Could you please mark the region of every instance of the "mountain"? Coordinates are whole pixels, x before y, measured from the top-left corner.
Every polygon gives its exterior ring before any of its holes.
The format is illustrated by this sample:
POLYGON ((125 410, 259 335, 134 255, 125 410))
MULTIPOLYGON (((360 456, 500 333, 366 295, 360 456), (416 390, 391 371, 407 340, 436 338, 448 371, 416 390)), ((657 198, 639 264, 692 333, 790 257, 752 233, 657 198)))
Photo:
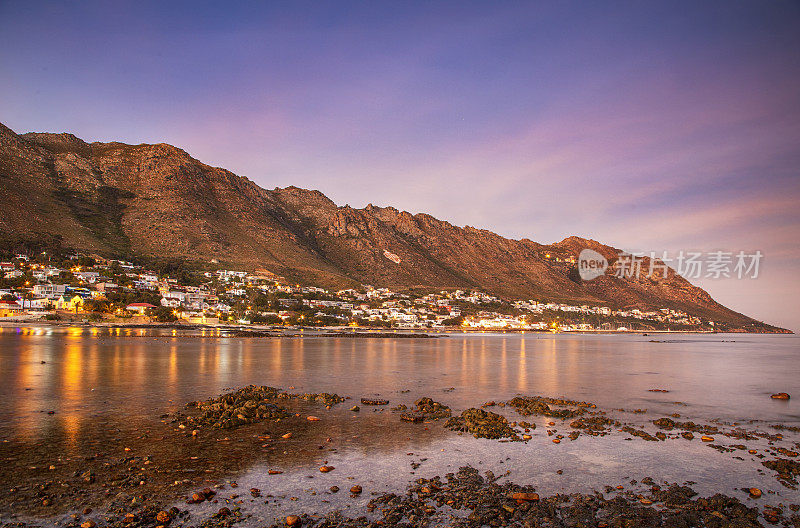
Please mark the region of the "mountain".
POLYGON ((0 123, 0 239, 47 241, 111 258, 166 257, 183 259, 206 265, 214 258, 222 265, 265 270, 293 281, 335 288, 367 284, 402 289, 475 288, 507 298, 563 301, 645 309, 669 307, 726 323, 730 329, 773 331, 771 327, 726 308, 676 274, 631 280, 606 275, 588 282, 580 281, 570 260, 587 246, 613 260, 620 250, 575 236, 548 246, 527 239, 513 240, 483 229, 456 226, 430 216, 370 205, 362 209, 338 206, 318 191, 290 187, 267 190, 232 172, 203 164, 179 148, 166 144, 87 143, 71 134, 31 133, 18 135, 0 123))

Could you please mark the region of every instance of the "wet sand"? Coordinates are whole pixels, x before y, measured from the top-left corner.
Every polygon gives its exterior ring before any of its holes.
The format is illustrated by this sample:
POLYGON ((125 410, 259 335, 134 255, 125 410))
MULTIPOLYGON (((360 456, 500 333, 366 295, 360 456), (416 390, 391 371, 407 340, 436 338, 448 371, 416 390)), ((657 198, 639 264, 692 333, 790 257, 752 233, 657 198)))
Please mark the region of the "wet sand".
MULTIPOLYGON (((480 426, 475 432, 451 432, 443 416, 412 424, 399 418, 413 403, 392 407, 363 405, 352 399, 329 405, 278 392, 262 400, 287 411, 284 417, 257 419, 239 424, 191 422, 200 412, 193 406, 155 420, 135 438, 110 436, 86 443, 82 457, 65 457, 4 442, 0 450, 4 463, 2 486, 10 491, 0 498, 4 521, 43 525, 68 525, 91 522, 101 525, 156 526, 154 514, 173 511, 177 524, 222 523, 236 522, 248 526, 278 523, 287 515, 304 515, 304 523, 327 522, 325 515, 355 518, 368 513, 389 494, 400 494, 419 478, 435 478, 468 466, 496 475, 505 488, 481 492, 482 508, 508 495, 510 482, 532 486, 544 497, 564 493, 580 493, 583 501, 595 490, 606 500, 628 489, 624 500, 641 508, 662 502, 656 492, 673 484, 670 464, 702 459, 691 491, 705 496, 726 493, 725 509, 741 502, 741 522, 793 517, 800 501, 796 490, 800 469, 796 451, 800 446, 797 431, 741 424, 678 422, 664 417, 643 419, 648 413, 605 410, 591 403, 535 398, 536 412, 515 402, 487 402, 480 409, 506 418, 509 436, 487 440, 480 426), (618 453, 624 449, 625 467, 604 467, 604 453, 618 453), (792 460, 788 475, 763 467, 763 461, 792 460), (721 487, 716 478, 704 478, 705 471, 723 472, 730 483, 721 487), (586 424, 600 417, 606 425, 587 430, 586 424), (360 493, 348 493, 353 486, 362 486, 360 493), (757 507, 755 517, 746 508, 757 507)), ((427 523, 443 513, 437 507, 424 506, 432 510, 419 518, 427 523)), ((418 509, 420 505, 401 504, 387 515, 418 509)), ((607 507, 597 503, 594 514, 608 516, 607 507)), ((468 493, 476 493, 485 483, 473 483, 468 493)))

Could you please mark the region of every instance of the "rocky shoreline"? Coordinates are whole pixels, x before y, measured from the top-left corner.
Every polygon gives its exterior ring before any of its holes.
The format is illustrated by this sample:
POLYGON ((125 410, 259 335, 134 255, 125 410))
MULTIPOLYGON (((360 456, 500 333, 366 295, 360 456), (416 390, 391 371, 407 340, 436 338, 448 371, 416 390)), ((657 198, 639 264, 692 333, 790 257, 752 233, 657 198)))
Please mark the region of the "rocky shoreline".
MULTIPOLYGON (((432 526, 448 526, 466 528, 518 526, 544 528, 615 527, 734 527, 738 528, 761 527, 758 507, 748 507, 736 498, 721 494, 705 498, 696 498, 698 494, 689 486, 673 484, 658 485, 647 476, 641 482, 631 481, 631 490, 620 486, 602 493, 558 495, 540 497, 533 486, 502 482, 491 471, 482 476, 476 468, 462 467, 457 472, 428 479, 419 479, 410 485, 405 495, 383 494, 371 500, 362 516, 352 518, 337 510, 324 516, 306 514, 288 517, 284 521, 273 524, 272 528, 300 525, 317 528, 376 528, 390 526, 425 528, 432 526)), ((767 522, 800 525, 800 515, 785 516, 782 509, 765 509, 763 517, 767 522)), ((795 506, 790 512, 799 511, 795 506)))
MULTIPOLYGON (((501 329, 465 328, 461 326, 430 328, 431 334, 419 329, 401 330, 385 330, 360 327, 356 329, 352 327, 272 326, 220 324, 212 325, 183 322, 177 323, 122 323, 118 322, 102 323, 83 321, 51 321, 43 319, 17 319, 2 318, 0 322, 0 327, 67 327, 105 329, 162 329, 192 331, 207 331, 225 333, 225 337, 304 337, 301 332, 315 332, 312 337, 431 338, 449 334, 480 334, 485 332, 512 334, 554 334, 551 330, 520 329, 510 328, 501 329)), ((562 334, 581 334, 645 336, 658 335, 714 335, 735 334, 739 335, 792 334, 790 330, 780 329, 758 331, 730 330, 723 332, 688 330, 627 330, 623 331, 595 329, 565 332, 556 332, 562 334)), ((652 343, 664 343, 670 341, 651 339, 652 343)))
MULTIPOLYGON (((389 406, 390 400, 364 396, 359 400, 372 411, 365 415, 358 406, 334 408, 350 399, 333 393, 296 393, 272 387, 250 385, 203 401, 188 402, 183 411, 165 415, 137 439, 127 439, 121 452, 98 452, 81 460, 42 462, 26 477, 4 471, 0 478, 6 491, 0 495, 0 523, 2 527, 64 526, 69 528, 182 526, 225 527, 237 524, 267 526, 268 522, 254 524, 251 504, 271 500, 268 490, 238 488, 235 475, 265 453, 283 467, 312 462, 320 456, 334 457, 345 435, 332 439, 327 411, 359 420, 373 413, 424 431, 434 427, 443 434, 469 435, 490 441, 558 444, 564 440, 589 442, 595 437, 620 434, 623 440, 664 443, 697 441, 741 461, 747 455, 788 490, 797 490, 799 478, 797 428, 777 423, 770 432, 736 423, 695 423, 677 414, 628 422, 624 416, 646 416, 647 410, 600 409, 595 403, 539 396, 519 396, 505 402, 490 402, 456 413, 444 403, 422 395, 410 405, 389 406)), ((768 501, 759 509, 762 490, 745 482, 740 497, 719 493, 700 498, 689 484, 658 482, 646 475, 625 485, 609 484, 601 491, 539 496, 534 484, 512 483, 467 466, 457 472, 413 481, 405 494, 377 493, 358 511, 338 509, 324 513, 293 508, 290 501, 282 506, 285 515, 274 520, 272 526, 356 527, 503 526, 546 527, 722 526, 748 527, 764 524, 800 527, 800 504, 768 501)), ((7 463, 15 460, 13 446, 0 444, 7 463)), ((327 460, 318 469, 323 474, 337 470, 327 460)), ((349 497, 360 497, 363 488, 354 482, 349 497)), ((344 497, 336 485, 325 494, 344 497)), ((268 472, 278 478, 281 469, 268 472)))

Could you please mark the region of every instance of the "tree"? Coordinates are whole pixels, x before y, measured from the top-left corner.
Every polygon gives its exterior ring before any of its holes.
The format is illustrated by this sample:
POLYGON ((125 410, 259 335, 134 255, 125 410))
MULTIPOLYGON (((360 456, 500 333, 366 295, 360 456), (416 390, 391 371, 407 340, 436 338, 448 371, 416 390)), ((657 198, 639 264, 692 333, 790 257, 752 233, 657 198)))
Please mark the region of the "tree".
POLYGON ((272 324, 270 325, 278 324, 282 324, 283 320, 276 315, 272 314, 263 315, 259 314, 254 314, 249 318, 253 324, 272 324))
POLYGON ((443 320, 441 325, 448 326, 460 326, 463 322, 463 317, 459 316, 460 317, 455 317, 443 320))
POLYGON ((159 306, 154 308, 148 308, 146 313, 150 317, 154 319, 158 322, 173 322, 177 320, 177 316, 170 307, 159 306))
POLYGON ((109 308, 109 302, 105 299, 87 299, 84 303, 84 309, 85 311, 101 313, 110 311, 109 308))

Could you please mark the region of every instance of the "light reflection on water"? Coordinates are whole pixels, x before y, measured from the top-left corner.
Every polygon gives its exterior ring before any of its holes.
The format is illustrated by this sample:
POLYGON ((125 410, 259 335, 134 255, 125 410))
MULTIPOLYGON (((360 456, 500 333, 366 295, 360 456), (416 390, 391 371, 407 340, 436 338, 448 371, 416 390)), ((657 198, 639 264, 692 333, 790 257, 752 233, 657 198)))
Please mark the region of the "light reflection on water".
POLYGON ((427 394, 459 410, 491 400, 505 400, 517 394, 536 394, 592 401, 606 408, 647 408, 653 413, 675 413, 675 400, 689 404, 695 418, 795 422, 800 419, 798 398, 784 402, 769 400, 769 393, 783 391, 800 395, 800 360, 797 337, 737 335, 669 336, 674 342, 651 343, 647 336, 508 334, 455 335, 433 339, 234 338, 191 336, 170 330, 27 327, 4 329, 0 336, 0 396, 6 404, 0 409, 0 437, 35 442, 48 441, 56 430, 72 443, 79 428, 91 428, 94 416, 117 422, 123 431, 196 399, 214 396, 225 389, 255 383, 312 392, 328 391, 355 397, 381 394, 394 402, 407 402, 427 394), (669 393, 649 393, 650 388, 667 388, 669 393))
MULTIPOLYGON (((0 327, 0 441, 0 453, 10 459, 0 470, 1 479, 12 478, 16 467, 47 464, 52 452, 74 460, 103 450, 118 451, 143 431, 160 436, 160 414, 183 409, 186 402, 214 396, 226 389, 261 383, 299 392, 333 392, 354 398, 380 395, 390 400, 392 406, 429 395, 459 411, 491 400, 504 401, 518 394, 554 396, 595 402, 602 408, 649 409, 646 415, 625 415, 625 421, 642 423, 677 411, 690 420, 760 421, 759 428, 770 430, 764 423, 800 424, 800 340, 795 336, 714 335, 648 335, 458 334, 434 339, 230 338, 213 329, 195 333, 133 328, 0 327), (790 401, 775 401, 768 397, 776 391, 797 395, 790 401), (27 447, 25 456, 16 459, 15 446, 27 447), (647 392, 654 388, 670 389, 669 393, 647 392)), ((348 412, 350 401, 329 411, 312 411, 322 416, 321 429, 297 429, 289 450, 258 451, 258 441, 213 443, 203 446, 180 442, 169 447, 145 438, 134 446, 151 454, 160 463, 174 457, 178 474, 181 465, 200 449, 209 466, 223 468, 244 487, 266 488, 276 495, 301 497, 294 507, 322 510, 321 497, 332 501, 325 507, 356 506, 372 497, 367 493, 354 501, 324 492, 332 482, 347 490, 350 475, 371 491, 400 491, 413 477, 441 475, 467 463, 499 474, 510 468, 512 480, 536 483, 544 493, 592 488, 646 475, 678 481, 696 480, 701 492, 727 491, 748 482, 797 502, 797 494, 781 488, 769 474, 757 475, 760 459, 737 462, 729 454, 719 453, 696 441, 627 442, 621 434, 553 445, 545 435, 546 420, 539 418, 532 443, 500 443, 455 435, 434 424, 429 428, 403 423, 386 408, 348 412), (316 468, 327 461, 338 468, 328 476, 319 474, 316 468), (273 466, 286 470, 283 476, 266 476, 273 466), (410 461, 428 458, 417 471, 409 467, 410 461)), ((260 424, 255 429, 281 434, 283 425, 260 424)), ((249 438, 254 431, 211 433, 249 438)), ((509 409, 494 408, 513 420, 519 418, 509 409)), ((258 515, 283 511, 277 503, 258 515)), ((762 450, 764 441, 747 443, 762 450)))

